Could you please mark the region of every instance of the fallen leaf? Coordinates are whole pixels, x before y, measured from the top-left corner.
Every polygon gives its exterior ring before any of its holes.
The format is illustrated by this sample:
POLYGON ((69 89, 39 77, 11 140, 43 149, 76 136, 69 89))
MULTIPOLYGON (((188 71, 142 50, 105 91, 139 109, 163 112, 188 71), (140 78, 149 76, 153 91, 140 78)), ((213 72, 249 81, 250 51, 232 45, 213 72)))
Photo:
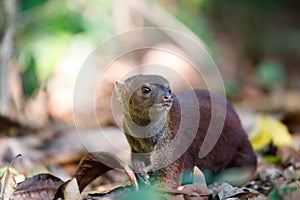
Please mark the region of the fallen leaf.
MULTIPOLYGON (((272 187, 270 183, 268 182, 264 182, 260 180, 252 180, 254 181, 250 181, 246 186, 248 188, 254 189, 254 190, 259 192, 261 196, 262 195, 267 196, 270 192, 272 189, 272 187)), ((260 199, 259 197, 258 199, 260 199)))
POLYGON ((136 192, 135 188, 131 185, 128 185, 124 186, 118 187, 112 190, 106 192, 100 193, 88 193, 84 195, 84 199, 90 199, 88 200, 99 199, 103 200, 116 199, 121 199, 132 193, 136 192))
POLYGON ((82 198, 81 194, 80 194, 76 178, 73 178, 60 186, 57 191, 55 195, 54 199, 58 199, 71 200, 81 200, 82 198))
POLYGON ((258 192, 252 189, 244 187, 240 188, 231 186, 231 185, 227 183, 223 183, 219 185, 218 186, 218 183, 211 185, 210 188, 213 188, 211 192, 213 199, 217 197, 220 200, 224 200, 229 198, 238 197, 244 199, 245 199, 256 196, 259 194, 258 192))
POLYGON ((60 185, 62 185, 64 182, 60 179, 50 174, 39 174, 29 178, 22 182, 18 184, 14 193, 14 200, 38 200, 53 199, 54 196, 56 192, 60 185))
POLYGON ((80 193, 90 182, 91 182, 101 175, 114 168, 123 170, 127 175, 135 188, 137 188, 137 181, 135 176, 133 172, 129 167, 128 165, 127 165, 114 155, 110 153, 106 152, 96 152, 90 154, 81 161, 78 168, 75 173, 75 178, 77 179, 80 193), (109 164, 110 166, 107 165, 109 164))
POLYGON ((1 176, 0 195, 0 199, 3 200, 8 200, 12 199, 13 194, 16 188, 16 181, 15 181, 13 173, 11 172, 9 167, 6 167, 6 171, 4 172, 2 178, 1 176))
POLYGON ((288 181, 286 182, 292 182, 294 180, 300 180, 300 171, 299 169, 295 169, 294 166, 292 166, 292 165, 284 169, 283 174, 284 178, 288 181))
POLYGON ((281 159, 282 160, 282 164, 284 164, 284 166, 292 165, 298 168, 300 167, 300 153, 293 148, 288 146, 283 146, 278 150, 277 154, 281 159))
POLYGON ((169 200, 177 200, 182 198, 186 200, 208 200, 209 195, 209 191, 206 185, 202 184, 186 184, 188 185, 181 186, 177 189, 173 190, 167 189, 169 190, 161 190, 164 191, 166 193, 171 194, 174 196, 169 198, 171 199, 169 200))
POLYGON ((275 180, 276 179, 282 177, 282 173, 281 170, 278 169, 274 167, 275 168, 268 168, 259 172, 260 179, 263 181, 275 180))
POLYGON ((261 114, 256 116, 256 121, 255 119, 254 127, 248 132, 249 138, 255 150, 259 150, 263 148, 263 147, 271 142, 278 146, 285 146, 283 145, 291 146, 292 144, 292 138, 286 126, 281 122, 267 115, 266 115, 261 114))

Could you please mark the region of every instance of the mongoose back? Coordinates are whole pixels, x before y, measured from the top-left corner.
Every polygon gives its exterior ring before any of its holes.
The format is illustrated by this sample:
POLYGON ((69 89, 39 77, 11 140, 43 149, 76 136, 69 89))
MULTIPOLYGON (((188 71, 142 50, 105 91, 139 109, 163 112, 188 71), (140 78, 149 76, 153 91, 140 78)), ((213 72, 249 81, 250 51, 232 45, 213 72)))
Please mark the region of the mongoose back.
POLYGON ((251 145, 237 115, 232 106, 228 103, 225 104, 226 112, 224 120, 224 124, 219 137, 211 151, 203 158, 199 158, 199 152, 210 125, 212 114, 212 104, 211 97, 217 100, 213 102, 216 106, 218 116, 218 99, 219 100, 226 100, 220 96, 203 89, 193 89, 187 90, 174 94, 171 92, 169 82, 163 77, 156 75, 137 75, 122 81, 117 81, 115 85, 115 90, 121 105, 124 117, 123 121, 124 131, 132 151, 132 157, 133 163, 140 167, 141 162, 146 166, 150 165, 155 169, 150 174, 150 179, 154 177, 154 182, 166 188, 177 188, 180 184, 181 174, 186 171, 192 171, 193 167, 197 166, 201 169, 205 169, 215 174, 226 168, 231 168, 248 167, 254 169, 256 168, 256 157, 251 145), (170 145, 177 135, 179 135, 178 130, 182 130, 179 139, 184 145, 184 141, 192 136, 191 141, 186 148, 176 144, 173 149, 170 145), (194 97, 196 104, 186 103, 194 97), (188 114, 185 120, 181 117, 183 112, 188 114), (182 154, 177 157, 174 154, 183 150, 182 154), (196 113, 197 117, 188 117, 192 115, 196 113), (190 128, 196 125, 196 129, 190 128), (192 129, 196 133, 191 133, 192 129))

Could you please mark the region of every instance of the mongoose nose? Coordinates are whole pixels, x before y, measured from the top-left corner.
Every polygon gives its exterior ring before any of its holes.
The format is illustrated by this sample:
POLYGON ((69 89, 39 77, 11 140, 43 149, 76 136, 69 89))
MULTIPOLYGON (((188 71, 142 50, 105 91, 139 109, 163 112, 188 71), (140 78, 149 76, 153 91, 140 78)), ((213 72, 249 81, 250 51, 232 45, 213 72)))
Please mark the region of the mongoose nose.
POLYGON ((163 97, 164 101, 165 102, 172 102, 173 96, 171 94, 168 94, 164 95, 164 99, 163 97))

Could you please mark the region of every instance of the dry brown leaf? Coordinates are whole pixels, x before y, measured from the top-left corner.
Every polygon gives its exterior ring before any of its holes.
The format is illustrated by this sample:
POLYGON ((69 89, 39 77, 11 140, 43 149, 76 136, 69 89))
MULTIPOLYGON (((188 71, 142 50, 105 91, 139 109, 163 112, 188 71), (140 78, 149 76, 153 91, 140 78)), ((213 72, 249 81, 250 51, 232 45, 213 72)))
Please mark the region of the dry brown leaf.
POLYGON ((126 186, 121 186, 107 192, 99 193, 89 193, 84 195, 84 199, 90 199, 88 200, 97 199, 105 200, 116 199, 123 199, 121 198, 136 191, 132 186, 133 185, 124 185, 126 186))
POLYGON ((37 175, 36 175, 31 178, 29 178, 22 182, 18 184, 16 189, 14 193, 14 200, 38 200, 53 199, 54 196, 56 192, 60 185, 62 185, 64 182, 60 179, 52 175, 48 174, 39 174, 37 175))
POLYGON ((169 199, 172 200, 178 200, 182 199, 189 200, 197 200, 195 199, 202 200, 207 200, 209 196, 209 192, 207 187, 206 185, 196 184, 189 184, 182 186, 178 187, 178 189, 167 189, 159 190, 160 193, 165 193, 171 195, 169 199))
POLYGON ((280 148, 279 149, 277 155, 281 158, 282 162, 285 166, 292 165, 296 167, 296 168, 300 167, 300 153, 293 148, 288 146, 284 146, 280 148))
POLYGON ((84 158, 81 162, 76 172, 75 173, 75 178, 77 179, 80 193, 90 182, 91 182, 101 175, 114 168, 123 170, 128 176, 133 185, 137 188, 137 181, 135 176, 131 169, 123 162, 113 154, 106 152, 95 152, 84 158), (107 165, 109 164, 110 166, 107 165))
POLYGON ((237 198, 246 199, 251 198, 260 194, 256 191, 252 189, 244 187, 238 188, 239 187, 234 187, 231 185, 227 183, 225 183, 219 184, 217 183, 210 186, 210 187, 212 190, 213 199, 216 198, 222 200, 226 200, 224 199, 239 197, 237 198))
POLYGON ((190 200, 207 200, 209 195, 209 192, 207 187, 205 181, 203 183, 204 178, 202 173, 197 167, 195 168, 194 169, 194 182, 198 182, 197 183, 181 186, 177 188, 179 189, 166 189, 151 187, 141 188, 140 190, 136 191, 134 189, 133 185, 121 186, 116 188, 105 193, 93 194, 93 196, 90 195, 92 194, 87 194, 86 198, 89 199, 95 198, 94 199, 110 198, 112 199, 124 197, 124 196, 130 199, 127 195, 133 194, 135 197, 134 193, 136 192, 136 196, 143 195, 153 195, 159 197, 169 197, 169 199, 174 200, 185 200, 183 199, 190 200))
POLYGON ((59 198, 67 200, 81 200, 82 198, 81 194, 80 194, 76 178, 73 178, 60 186, 57 191, 55 195, 54 199, 58 199, 59 198))
POLYGON ((3 175, 1 179, 0 192, 0 199, 3 200, 8 200, 12 199, 13 194, 16 188, 16 182, 14 178, 14 176, 10 171, 8 166, 7 168, 3 175))

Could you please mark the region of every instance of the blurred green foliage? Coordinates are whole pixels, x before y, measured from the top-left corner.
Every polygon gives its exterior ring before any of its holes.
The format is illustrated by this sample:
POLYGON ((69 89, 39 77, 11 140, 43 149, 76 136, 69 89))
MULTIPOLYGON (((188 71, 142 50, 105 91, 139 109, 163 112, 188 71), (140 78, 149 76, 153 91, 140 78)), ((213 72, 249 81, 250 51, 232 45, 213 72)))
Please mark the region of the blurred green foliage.
POLYGON ((267 89, 271 89, 274 87, 282 86, 284 84, 285 74, 284 68, 280 63, 273 60, 263 60, 262 62, 258 64, 256 74, 259 82, 263 88, 267 89))
MULTIPOLYGON (((219 50, 216 38, 221 35, 229 37, 241 62, 242 69, 245 60, 255 68, 254 73, 256 79, 262 87, 269 89, 277 85, 284 86, 288 69, 300 63, 300 25, 298 8, 292 0, 284 0, 264 1, 256 0, 248 1, 230 0, 226 1, 216 0, 169 1, 165 0, 156 0, 172 14, 201 38, 211 50, 213 57, 217 57, 219 50)), ((117 1, 89 0, 90 1, 69 0, 20 0, 16 41, 17 57, 21 70, 26 94, 29 95, 51 76, 56 65, 64 56, 74 41, 81 38, 87 39, 95 46, 114 34, 114 17, 111 12, 117 1)), ((245 77, 238 77, 231 80, 225 80, 229 95, 233 95, 239 91, 240 81, 245 77)), ((0 34, 4 34, 5 16, 1 5, 0 10, 0 34)))
MULTIPOLYGON (((99 34, 101 28, 110 30, 108 18, 110 18, 109 11, 109 2, 93 0, 89 1, 89 6, 97 6, 104 12, 93 11, 94 17, 90 19, 83 16, 84 14, 82 10, 74 4, 67 0, 54 0, 50 1, 44 0, 22 0, 20 3, 20 8, 21 12, 19 16, 19 24, 17 34, 17 42, 16 40, 18 58, 21 69, 25 94, 29 96, 33 94, 36 89, 52 75, 57 64, 64 56, 74 41, 81 37, 88 38, 95 43, 99 43, 108 37, 108 34, 99 34)), ((88 9, 92 8, 84 8, 88 9)))
POLYGON ((39 83, 36 72, 36 65, 35 60, 31 54, 31 57, 28 57, 28 60, 26 64, 27 64, 26 69, 23 73, 22 76, 23 89, 25 93, 25 94, 32 95, 34 92, 37 86, 39 86, 39 83), (24 87, 25 86, 27 87, 24 87))
POLYGON ((215 51, 214 46, 215 46, 213 40, 213 33, 208 20, 201 10, 202 6, 203 0, 194 0, 188 3, 185 1, 179 1, 176 5, 176 9, 175 9, 173 14, 174 14, 176 18, 186 25, 192 31, 208 45, 212 51, 215 51))
POLYGON ((21 17, 19 20, 21 25, 17 33, 17 48, 19 56, 19 62, 21 67, 24 90, 25 94, 31 96, 44 80, 45 81, 52 73, 55 65, 62 56, 67 46, 70 41, 70 37, 73 35, 84 31, 84 22, 78 12, 70 10, 64 3, 55 4, 40 0, 28 1, 21 1, 21 17))
POLYGON ((20 3, 20 7, 21 11, 25 11, 33 8, 42 4, 46 2, 48 0, 29 0, 31 1, 25 0, 21 0, 20 3))
MULTIPOLYGON (((108 38, 112 36, 113 30, 113 20, 112 12, 114 1, 91 0, 87 3, 80 3, 80 0, 73 3, 69 0, 54 0, 50 1, 44 0, 22 0, 20 3, 21 14, 18 20, 20 24, 17 33, 17 43, 18 58, 21 68, 25 94, 29 96, 33 94, 36 89, 51 76, 56 65, 61 60, 72 43, 75 40, 81 37, 89 38, 90 41, 96 45, 108 38)), ((195 0, 189 3, 183 2, 178 2, 173 14, 199 36, 213 49, 214 48, 211 30, 206 21, 199 11, 202 0, 195 0)))
POLYGON ((231 35, 233 38, 238 39, 237 43, 242 43, 244 48, 242 49, 250 58, 258 60, 268 51, 281 52, 285 51, 296 50, 300 53, 300 46, 295 47, 295 42, 300 42, 300 35, 298 15, 299 5, 295 1, 289 0, 259 1, 261 0, 244 1, 234 0, 223 1, 221 0, 205 0, 203 3, 203 11, 209 16, 219 25, 223 28, 224 32, 231 35))
POLYGON ((236 81, 238 81, 239 86, 244 83, 248 84, 252 83, 268 90, 280 87, 300 88, 300 83, 296 74, 300 72, 294 68, 300 64, 300 25, 299 2, 291 0, 277 0, 269 1, 253 0, 249 1, 229 0, 225 1, 219 0, 203 0, 201 4, 201 11, 207 16, 210 21, 210 27, 230 40, 236 51, 237 59, 237 63, 240 69, 237 70, 236 79, 227 80, 234 83, 227 83, 228 86, 236 85, 236 81))

